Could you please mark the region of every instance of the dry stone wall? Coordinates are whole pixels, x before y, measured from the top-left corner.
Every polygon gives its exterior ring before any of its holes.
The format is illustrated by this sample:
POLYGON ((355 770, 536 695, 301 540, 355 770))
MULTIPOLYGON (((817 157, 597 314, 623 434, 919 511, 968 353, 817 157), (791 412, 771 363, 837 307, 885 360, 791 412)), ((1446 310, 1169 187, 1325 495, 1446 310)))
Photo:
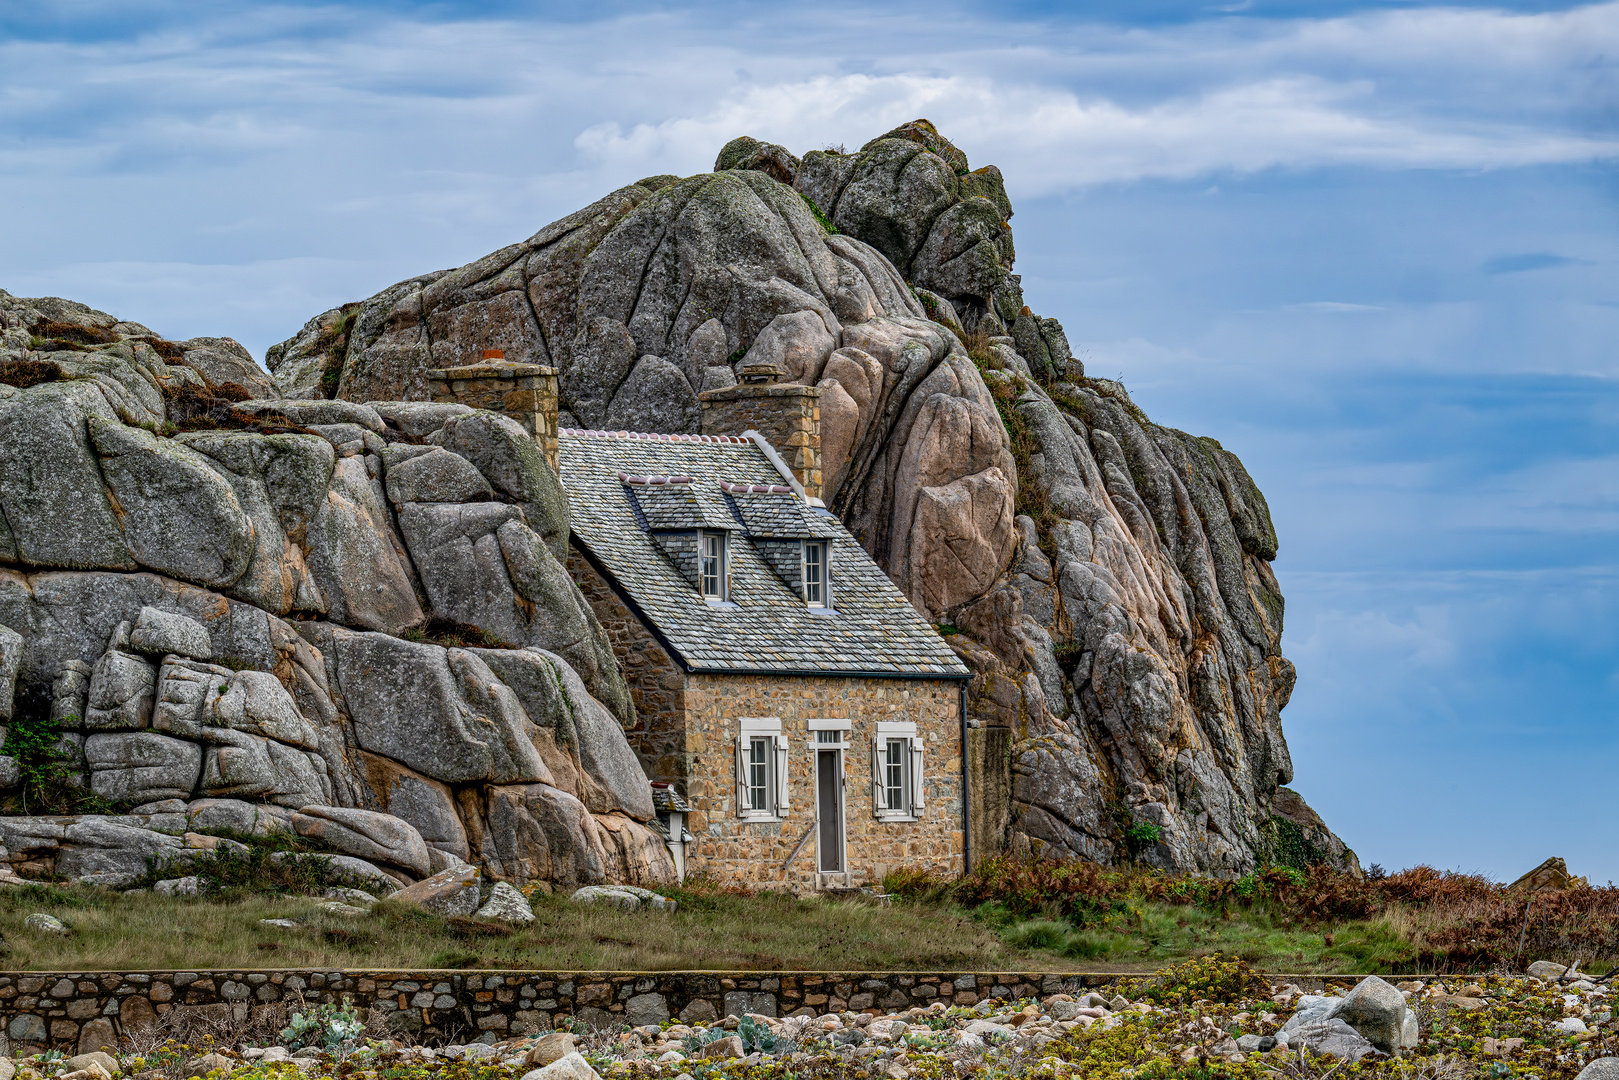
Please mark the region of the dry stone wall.
POLYGON ((667 1019, 706 1020, 749 1012, 769 1016, 855 1011, 883 1012, 941 1001, 965 1007, 986 999, 1033 998, 1103 986, 1121 977, 1113 974, 1014 972, 559 972, 509 971, 246 971, 26 973, 0 974, 0 1024, 13 1057, 44 1047, 79 1053, 117 1044, 117 1038, 179 1008, 244 1021, 254 1014, 314 1004, 346 1002, 385 1013, 391 1026, 426 1040, 465 1042, 552 1029, 572 1019, 596 1026, 655 1024, 667 1019))

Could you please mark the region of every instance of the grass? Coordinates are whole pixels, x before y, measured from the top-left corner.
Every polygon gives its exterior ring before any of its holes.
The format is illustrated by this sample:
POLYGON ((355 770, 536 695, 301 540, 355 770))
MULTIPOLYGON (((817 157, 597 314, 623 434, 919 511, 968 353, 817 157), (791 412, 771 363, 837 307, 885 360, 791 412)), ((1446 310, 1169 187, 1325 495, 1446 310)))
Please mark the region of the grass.
POLYGON ((1274 903, 1214 910, 1193 904, 1131 898, 1106 919, 1081 925, 1044 914, 1018 916, 996 901, 966 909, 935 895, 884 907, 858 900, 764 892, 750 895, 695 883, 693 888, 665 890, 682 904, 673 916, 574 904, 562 896, 532 896, 536 922, 520 931, 471 919, 448 919, 385 901, 361 918, 323 912, 320 899, 231 886, 213 898, 125 895, 77 887, 33 885, 0 893, 0 933, 10 948, 0 965, 10 970, 75 970, 207 968, 527 968, 555 970, 947 970, 1149 971, 1180 958, 1221 954, 1239 957, 1261 971, 1316 974, 1407 973, 1425 969, 1415 943, 1432 922, 1419 910, 1395 904, 1372 917, 1301 924, 1274 903), (34 910, 54 915, 74 930, 66 938, 38 934, 22 925, 34 910), (294 930, 264 926, 259 919, 290 918, 305 924, 294 930))
POLYGON ((1611 887, 1537 895, 1526 920, 1524 899, 1485 879, 1421 868, 1362 879, 1323 867, 1300 870, 1271 867, 1232 881, 1144 870, 997 857, 963 879, 948 881, 919 873, 895 873, 885 881, 893 906, 824 894, 797 896, 696 880, 664 891, 680 902, 674 915, 581 905, 537 890, 531 900, 537 920, 521 930, 468 918, 444 918, 385 900, 362 916, 340 916, 322 910, 327 885, 356 885, 317 858, 284 862, 274 849, 307 846, 301 839, 240 837, 248 851, 223 851, 190 864, 209 892, 201 898, 122 894, 84 886, 37 884, 0 891, 0 933, 8 949, 0 966, 18 970, 271 967, 516 968, 559 970, 948 970, 1147 971, 1179 959, 1219 954, 1240 958, 1261 971, 1321 975, 1517 971, 1530 960, 1574 961, 1599 974, 1619 958, 1619 891, 1611 887), (38 934, 22 924, 36 910, 56 916, 74 930, 66 937, 38 934), (260 919, 296 919, 296 928, 266 927, 260 919))
POLYGON ((1228 918, 1196 907, 1147 902, 1137 908, 1129 925, 1103 928, 1077 928, 1064 921, 1045 919, 1011 921, 1005 925, 1004 937, 1013 947, 1051 952, 1070 960, 1087 962, 1088 970, 1143 970, 1179 958, 1221 953, 1240 957, 1262 971, 1325 974, 1411 971, 1415 950, 1395 925, 1382 918, 1334 924, 1328 929, 1306 929, 1266 911, 1252 911, 1228 918))
POLYGON ((542 895, 531 898, 537 921, 519 932, 476 920, 447 919, 384 901, 367 916, 347 918, 324 913, 317 898, 242 893, 229 902, 35 885, 0 892, 0 933, 11 948, 0 964, 10 970, 99 970, 348 967, 397 968, 531 968, 555 970, 815 969, 1079 969, 1073 960, 1008 944, 996 928, 933 905, 878 906, 865 902, 822 897, 669 890, 682 904, 674 915, 624 911, 542 895), (38 910, 55 916, 74 930, 66 937, 39 934, 22 926, 27 915, 38 910), (294 930, 262 926, 266 918, 291 918, 307 924, 294 930))

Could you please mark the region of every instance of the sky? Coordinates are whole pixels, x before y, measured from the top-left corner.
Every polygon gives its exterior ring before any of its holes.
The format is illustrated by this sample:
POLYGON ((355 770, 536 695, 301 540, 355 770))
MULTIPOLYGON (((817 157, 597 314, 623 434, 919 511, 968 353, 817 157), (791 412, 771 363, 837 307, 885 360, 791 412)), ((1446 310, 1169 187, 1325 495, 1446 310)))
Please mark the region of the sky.
POLYGON ((243 0, 0 0, 0 289, 77 299, 175 337, 230 335, 261 356, 321 311, 419 273, 464 264, 644 175, 705 171, 728 139, 746 133, 799 151, 861 143, 906 120, 929 117, 979 165, 994 163, 1005 173, 1027 303, 1061 322, 1091 375, 1120 379, 1154 420, 1216 439, 1240 456, 1267 496, 1282 541, 1275 570, 1288 600, 1283 648, 1300 672, 1284 721, 1300 791, 1368 865, 1433 865, 1511 879, 1553 854, 1598 883, 1619 877, 1610 784, 1619 747, 1619 4, 1453 4, 1287 0, 837 4, 250 2, 243 0))

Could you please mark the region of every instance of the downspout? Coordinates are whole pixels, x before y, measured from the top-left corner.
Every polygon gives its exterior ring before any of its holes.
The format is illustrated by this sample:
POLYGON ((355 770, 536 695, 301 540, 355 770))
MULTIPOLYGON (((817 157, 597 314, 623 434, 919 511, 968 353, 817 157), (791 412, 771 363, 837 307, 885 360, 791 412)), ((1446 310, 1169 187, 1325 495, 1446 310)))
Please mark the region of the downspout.
POLYGON ((971 872, 971 848, 970 787, 968 757, 968 727, 967 716, 968 682, 962 681, 959 685, 959 712, 961 755, 964 861, 963 876, 971 872))

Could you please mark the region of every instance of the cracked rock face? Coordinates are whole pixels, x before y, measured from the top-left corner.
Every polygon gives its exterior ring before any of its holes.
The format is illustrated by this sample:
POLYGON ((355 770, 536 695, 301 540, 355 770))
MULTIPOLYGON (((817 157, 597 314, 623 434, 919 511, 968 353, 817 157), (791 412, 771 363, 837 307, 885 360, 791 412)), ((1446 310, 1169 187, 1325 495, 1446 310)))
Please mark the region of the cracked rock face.
MULTIPOLYGON (((47 844, 14 846, 12 856, 70 876, 128 870, 185 828, 291 829, 323 838, 365 872, 408 882, 470 857, 497 876, 575 884, 673 878, 673 865, 653 828, 649 786, 621 731, 634 709, 601 629, 557 558, 567 535, 567 502, 533 440, 502 415, 393 401, 260 400, 269 382, 229 338, 167 343, 145 328, 57 298, 24 299, 0 291, 0 720, 56 719, 65 731, 62 746, 85 788, 122 806, 165 807, 114 821, 87 817, 47 844), (427 640, 447 620, 485 649, 427 640), (516 820, 489 820, 520 791, 516 820)), ((0 757, 0 789, 17 786, 16 762, 0 757)), ((0 818, 0 831, 31 830, 30 819, 0 818)))
MULTIPOLYGON (((699 392, 732 385, 744 364, 773 363, 793 381, 820 387, 827 462, 825 497, 921 611, 934 618, 987 590, 1011 559, 1017 477, 1007 433, 960 337, 934 319, 875 240, 828 233, 804 189, 790 185, 799 161, 779 148, 742 139, 721 157, 735 166, 687 179, 656 177, 631 185, 507 248, 449 273, 402 282, 365 301, 317 316, 298 336, 271 349, 267 359, 287 393, 309 391, 308 372, 320 368, 340 397, 422 399, 427 367, 464 362, 484 347, 504 347, 506 359, 551 364, 558 369, 563 425, 681 433, 700 430, 699 392), (341 341, 332 328, 351 325, 341 341)), ((523 594, 522 537, 506 536, 495 509, 468 516, 426 510, 401 512, 407 544, 418 562, 452 556, 492 568, 503 558, 517 594, 523 594)), ((434 597, 434 603, 468 614, 472 598, 434 597)), ((955 200, 964 188, 943 164, 943 189, 955 200)), ((905 197, 889 190, 886 212, 905 216, 905 197)), ((924 150, 916 143, 894 139, 908 160, 924 150)), ((1004 272, 972 285, 1005 290, 1004 272)))
MULTIPOLYGON (((1264 498, 1239 460, 1214 442, 1152 424, 1115 381, 1087 378, 1058 322, 1030 311, 1013 268, 1012 205, 998 168, 978 168, 928 121, 913 121, 850 152, 792 152, 748 137, 727 144, 711 174, 646 178, 463 268, 414 278, 316 317, 267 357, 286 395, 399 400, 398 410, 426 410, 425 369, 470 361, 486 346, 558 369, 564 425, 696 432, 701 391, 734 385, 742 364, 772 363, 792 381, 819 387, 825 500, 926 617, 961 629, 951 640, 974 671, 969 713, 1014 729, 1012 846, 1049 854, 1237 874, 1265 861, 1355 860, 1296 793, 1280 718, 1296 676, 1280 649, 1283 601, 1270 568, 1278 543, 1264 498)), ((469 595, 438 572, 428 603, 522 636, 521 604, 552 571, 532 537, 555 538, 530 517, 526 531, 504 517, 506 506, 402 503, 401 540, 416 565, 477 567, 501 588, 469 595)), ((468 845, 510 858, 477 830, 499 819, 511 829, 570 831, 579 814, 516 779, 486 793, 468 826, 468 845)), ((469 458, 497 491, 510 491, 478 459, 437 437, 432 440, 469 458)), ((592 660, 551 642, 587 680, 592 660)), ((581 825, 573 852, 603 851, 581 825)), ((119 537, 97 537, 113 554, 128 550, 119 537)))

